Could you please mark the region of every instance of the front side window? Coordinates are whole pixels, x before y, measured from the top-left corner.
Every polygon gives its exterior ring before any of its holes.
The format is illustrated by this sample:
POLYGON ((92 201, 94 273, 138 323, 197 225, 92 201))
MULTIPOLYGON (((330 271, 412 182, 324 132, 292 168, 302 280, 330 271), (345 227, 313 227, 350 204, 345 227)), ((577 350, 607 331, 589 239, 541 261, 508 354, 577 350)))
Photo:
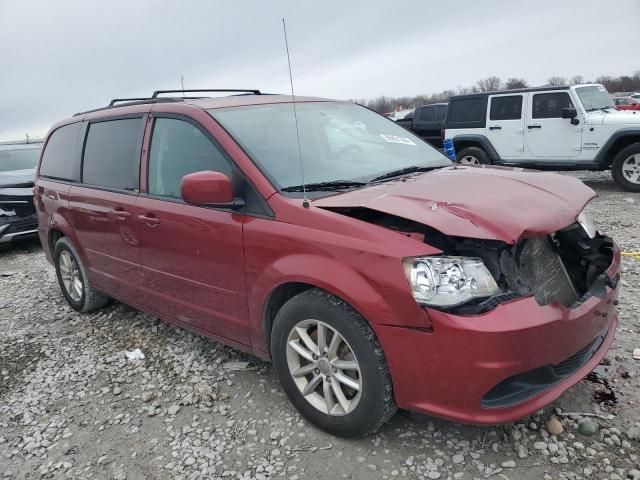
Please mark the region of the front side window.
POLYGON ((79 122, 60 127, 53 132, 48 138, 43 155, 39 174, 44 177, 61 180, 66 180, 77 181, 80 177, 80 171, 79 156, 76 158, 76 145, 82 124, 79 122))
POLYGON ((422 121, 435 121, 435 107, 426 107, 420 109, 419 120, 422 121))
POLYGON ((188 174, 200 171, 216 171, 231 176, 231 165, 221 151, 200 129, 188 122, 182 120, 169 118, 157 118, 154 124, 149 161, 148 182, 148 193, 152 195, 175 198, 181 198, 180 186, 182 178, 188 174))
POLYGON ((567 108, 573 108, 573 104, 568 93, 564 92, 558 92, 554 93, 533 94, 532 111, 532 118, 536 119, 553 118, 562 118, 562 109, 567 108))
POLYGON ((140 141, 143 122, 143 118, 128 118, 90 123, 84 150, 82 181, 88 184, 123 190, 137 190, 139 185, 140 141))
POLYGON ((521 118, 523 95, 512 95, 510 96, 504 96, 494 97, 491 99, 490 120, 513 120, 521 118))
POLYGON ((450 161, 427 143, 394 122, 356 104, 333 102, 305 102, 296 104, 300 143, 299 153, 294 112, 292 103, 279 103, 215 109, 209 111, 247 152, 275 186, 281 189, 301 185, 302 181, 300 155, 304 169, 305 183, 348 181, 366 182, 376 177, 399 169, 411 167, 432 168, 450 165, 450 161))
POLYGON ((29 169, 34 169, 38 161, 40 153, 40 146, 36 148, 20 149, 0 150, 0 172, 15 171, 29 169))

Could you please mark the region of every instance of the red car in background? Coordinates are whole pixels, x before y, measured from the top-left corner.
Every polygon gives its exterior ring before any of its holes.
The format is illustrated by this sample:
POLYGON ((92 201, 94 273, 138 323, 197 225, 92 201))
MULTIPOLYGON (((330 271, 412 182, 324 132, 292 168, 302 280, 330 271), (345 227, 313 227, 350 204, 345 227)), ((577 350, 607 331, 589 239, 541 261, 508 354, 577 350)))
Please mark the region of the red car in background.
POLYGON ((640 110, 640 100, 632 97, 613 97, 615 105, 618 110, 640 110))
POLYGON ((110 296, 165 320, 272 361, 288 398, 309 421, 338 436, 362 436, 378 429, 399 407, 473 424, 497 424, 525 417, 553 401, 599 364, 612 343, 617 323, 616 304, 621 254, 612 240, 595 229, 582 211, 596 194, 574 177, 516 169, 452 165, 447 158, 412 133, 380 115, 352 103, 312 98, 260 94, 258 90, 221 98, 168 97, 154 96, 75 115, 55 125, 48 135, 38 169, 35 192, 39 234, 48 260, 54 265, 62 293, 73 309, 84 312, 103 307, 110 296))

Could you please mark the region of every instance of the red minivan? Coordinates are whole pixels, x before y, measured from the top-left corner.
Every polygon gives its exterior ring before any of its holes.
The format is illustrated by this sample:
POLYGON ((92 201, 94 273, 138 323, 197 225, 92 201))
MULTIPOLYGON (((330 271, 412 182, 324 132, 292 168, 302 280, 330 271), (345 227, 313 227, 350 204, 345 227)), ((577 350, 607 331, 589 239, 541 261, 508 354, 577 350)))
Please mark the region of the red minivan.
POLYGON ((596 230, 582 211, 596 193, 573 177, 489 166, 459 166, 399 125, 357 104, 313 98, 248 93, 216 98, 151 96, 80 114, 56 124, 48 134, 39 165, 35 191, 40 236, 46 255, 55 267, 62 293, 73 308, 83 313, 103 306, 111 298, 273 362, 283 388, 296 408, 314 424, 339 436, 362 436, 379 428, 398 407, 472 424, 496 424, 524 417, 552 402, 594 368, 609 349, 617 323, 616 300, 621 256, 613 241, 596 230))

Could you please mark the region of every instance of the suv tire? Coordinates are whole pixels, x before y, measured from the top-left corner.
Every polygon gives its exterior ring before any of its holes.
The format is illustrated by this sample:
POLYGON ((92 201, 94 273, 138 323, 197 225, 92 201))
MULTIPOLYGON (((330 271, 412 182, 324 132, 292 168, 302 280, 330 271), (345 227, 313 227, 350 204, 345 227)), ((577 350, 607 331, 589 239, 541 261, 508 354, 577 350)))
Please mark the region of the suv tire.
POLYGON ((466 147, 456 155, 456 162, 462 164, 491 164, 489 157, 483 149, 479 147, 466 147))
POLYGON ((634 143, 621 150, 615 157, 611 166, 611 173, 614 181, 626 191, 636 192, 640 192, 640 143, 634 143))
POLYGON ((70 240, 66 237, 61 237, 55 245, 53 257, 58 282, 65 298, 72 308, 80 312, 88 312, 102 307, 108 302, 109 297, 95 290, 89 283, 85 268, 75 248, 70 240))
POLYGON ((390 375, 382 349, 374 333, 366 320, 342 300, 322 290, 314 288, 297 295, 284 304, 276 316, 271 336, 271 350, 273 362, 281 383, 290 400, 303 416, 320 428, 335 435, 345 437, 361 437, 373 432, 388 420, 396 411, 390 375))

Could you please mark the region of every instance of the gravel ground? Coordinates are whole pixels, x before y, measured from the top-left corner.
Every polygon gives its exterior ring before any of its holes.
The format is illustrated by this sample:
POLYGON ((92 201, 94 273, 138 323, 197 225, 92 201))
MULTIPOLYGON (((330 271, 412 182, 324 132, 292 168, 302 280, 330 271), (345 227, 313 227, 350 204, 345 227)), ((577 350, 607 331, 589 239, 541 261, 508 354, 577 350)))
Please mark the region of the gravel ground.
MULTIPOLYGON (((612 350, 593 375, 566 393, 559 401, 525 420, 498 427, 471 427, 401 411, 376 434, 361 440, 342 440, 320 432, 301 418, 283 395, 271 365, 114 302, 95 314, 80 315, 66 305, 52 271, 38 244, 31 241, 0 253, 0 272, 12 275, 0 277, 0 478, 103 478, 116 479, 275 478, 342 478, 517 479, 640 478, 640 360, 633 360, 632 349, 640 347, 639 289, 640 261, 625 257, 620 292, 620 324, 612 350), (144 360, 128 360, 124 353, 138 348, 145 354, 144 360)), ((612 233, 624 251, 640 251, 640 195, 618 191, 606 173, 576 173, 601 195, 588 209, 601 230, 612 233)))

